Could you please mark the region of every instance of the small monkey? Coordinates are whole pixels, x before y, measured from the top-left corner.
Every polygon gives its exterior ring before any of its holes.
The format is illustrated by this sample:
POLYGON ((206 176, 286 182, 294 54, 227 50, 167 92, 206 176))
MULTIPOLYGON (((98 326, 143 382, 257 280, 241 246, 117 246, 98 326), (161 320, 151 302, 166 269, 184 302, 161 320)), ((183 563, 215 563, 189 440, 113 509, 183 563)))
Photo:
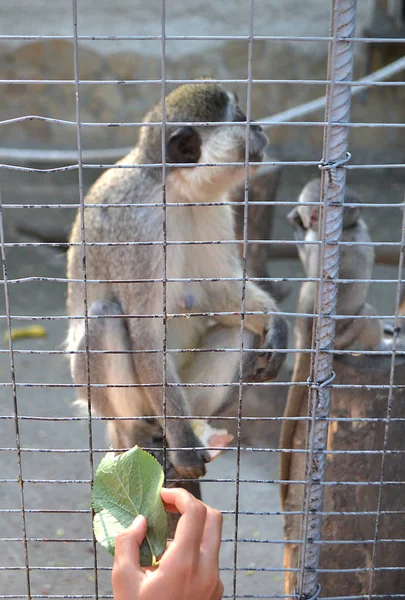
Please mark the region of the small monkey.
MULTIPOLYGON (((336 320, 335 349, 377 350, 381 345, 383 334, 382 322, 378 319, 351 319, 350 315, 366 315, 373 316, 377 314, 374 308, 366 302, 369 283, 338 283, 336 315, 348 315, 347 319, 336 320)), ((318 228, 321 187, 321 178, 310 180, 304 187, 299 197, 299 205, 287 215, 294 228, 295 239, 300 241, 315 242, 319 240, 318 228)), ((373 246, 340 246, 340 279, 371 279, 374 262, 374 250, 373 246)), ((307 402, 308 396, 307 389, 301 386, 290 385, 281 431, 279 447, 283 449, 293 448, 297 417, 301 414, 303 403, 307 402)), ((368 243, 370 239, 367 226, 360 216, 360 206, 343 206, 343 227, 341 241, 368 243)), ((298 244, 298 252, 307 278, 315 278, 319 277, 318 268, 319 244, 298 244)), ((313 314, 317 284, 316 282, 307 281, 301 284, 297 309, 297 314, 313 314)), ((295 333, 295 345, 297 349, 312 348, 312 318, 298 316, 296 320, 295 333)), ((292 378, 292 382, 305 382, 310 373, 310 354, 300 353, 296 355, 292 378)), ((280 455, 280 481, 287 481, 290 477, 291 453, 285 452, 280 455)), ((359 204, 361 199, 350 188, 346 188, 345 202, 359 204)), ((288 485, 283 483, 280 487, 281 504, 284 511, 288 485)))
MULTIPOLYGON (((144 166, 162 162, 162 127, 147 124, 162 121, 162 104, 155 105, 145 117, 138 145, 116 165, 129 165, 134 168, 111 168, 99 178, 86 196, 85 218, 87 287, 89 349, 105 352, 90 355, 91 403, 94 410, 107 417, 122 417, 108 424, 109 435, 114 448, 162 444, 163 386, 163 359, 162 354, 163 314, 164 217, 166 213, 166 277, 166 313, 219 313, 212 317, 197 316, 169 318, 167 322, 166 389, 166 437, 169 448, 181 449, 169 453, 170 462, 181 477, 194 478, 204 475, 208 452, 195 449, 202 445, 193 430, 189 419, 174 419, 181 416, 210 415, 227 402, 231 387, 200 388, 182 387, 182 383, 239 381, 239 353, 189 352, 174 353, 169 350, 239 348, 240 342, 241 307, 242 297, 242 266, 235 238, 232 206, 199 206, 203 202, 224 201, 232 185, 243 181, 245 166, 196 166, 200 163, 244 162, 246 126, 237 125, 247 120, 238 105, 236 96, 216 84, 195 83, 177 88, 166 97, 165 159, 170 165, 166 171, 166 209, 152 205, 163 201, 161 168, 144 166), (173 122, 216 122, 215 126, 177 126, 173 122), (184 282, 172 280, 207 277, 212 280, 184 282), (148 421, 125 420, 136 416, 149 416, 148 421), (219 281, 214 278, 234 278, 240 281, 219 281), (221 125, 223 121, 236 123, 231 126, 221 125), (225 243, 194 244, 220 241, 225 243), (172 206, 182 202, 187 206, 172 206)), ((287 323, 278 315, 276 303, 270 295, 252 282, 246 281, 245 310, 258 313, 244 315, 245 347, 263 349, 262 353, 246 353, 243 369, 245 379, 268 380, 277 375, 286 355, 276 350, 287 348, 287 323)), ((67 307, 69 316, 84 317, 84 283, 69 281, 67 307)), ((249 161, 260 162, 268 140, 260 126, 251 125, 249 131, 249 161)), ((86 347, 84 319, 70 319, 67 345, 71 351, 83 351, 86 347)), ((67 259, 68 279, 83 279, 82 249, 77 245, 69 247, 67 259)), ((71 355, 71 372, 74 383, 85 384, 87 380, 84 352, 71 355)), ((81 239, 81 224, 78 212, 69 241, 77 244, 81 239)), ((79 400, 86 400, 86 389, 78 387, 79 400)))
MULTIPOLYGON (((353 319, 349 316, 347 320, 336 320, 335 349, 340 350, 346 349, 369 350, 377 350, 382 340, 383 330, 381 321, 377 319, 353 319)), ((319 207, 309 203, 320 202, 321 178, 311 180, 305 185, 299 197, 299 206, 289 213, 288 218, 293 225, 296 239, 311 242, 318 242, 319 207)), ((340 279, 371 279, 374 262, 374 247, 366 246, 340 246, 340 279)), ((352 282, 354 283, 339 283, 336 315, 359 315, 376 316, 377 312, 371 304, 366 303, 369 283, 352 282)), ((370 242, 367 225, 360 216, 361 207, 344 206, 343 211, 343 228, 341 242, 370 242)), ((315 278, 319 277, 318 266, 319 245, 299 244, 298 251, 307 278, 315 278)), ((298 313, 313 313, 317 282, 304 282, 300 291, 298 305, 298 313)), ((296 347, 310 347, 310 335, 312 331, 312 318, 306 318, 306 327, 297 327, 296 347), (303 329, 306 339, 302 339, 303 329)), ((360 199, 350 188, 346 188, 345 203, 360 203, 360 199)))

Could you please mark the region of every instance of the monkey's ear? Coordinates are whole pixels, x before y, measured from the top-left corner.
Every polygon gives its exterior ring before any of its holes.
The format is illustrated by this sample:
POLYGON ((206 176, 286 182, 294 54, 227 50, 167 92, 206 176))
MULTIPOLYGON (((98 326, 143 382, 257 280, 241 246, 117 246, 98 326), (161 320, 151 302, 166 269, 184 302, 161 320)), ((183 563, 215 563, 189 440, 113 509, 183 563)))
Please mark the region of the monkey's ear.
POLYGON ((360 206, 352 207, 345 206, 343 212, 343 227, 349 227, 357 223, 357 222, 360 217, 361 212, 361 208, 360 206))
POLYGON ((188 126, 178 127, 170 136, 167 145, 167 161, 173 163, 197 163, 200 157, 201 143, 201 138, 195 128, 188 126))

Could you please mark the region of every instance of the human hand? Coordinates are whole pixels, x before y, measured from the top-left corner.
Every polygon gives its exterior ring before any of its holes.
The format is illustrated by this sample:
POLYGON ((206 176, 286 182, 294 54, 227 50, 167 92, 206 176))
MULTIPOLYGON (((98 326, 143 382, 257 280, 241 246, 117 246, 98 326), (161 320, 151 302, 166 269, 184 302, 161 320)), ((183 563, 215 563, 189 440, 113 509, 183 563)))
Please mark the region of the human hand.
POLYGON ((140 546, 147 532, 147 520, 139 515, 127 530, 117 536, 112 581, 114 600, 220 600, 224 590, 219 574, 218 560, 222 533, 222 516, 220 512, 207 506, 182 488, 163 489, 160 494, 168 512, 179 512, 181 516, 177 525, 174 540, 168 546, 160 561, 159 566, 154 569, 143 569, 140 565, 140 546))

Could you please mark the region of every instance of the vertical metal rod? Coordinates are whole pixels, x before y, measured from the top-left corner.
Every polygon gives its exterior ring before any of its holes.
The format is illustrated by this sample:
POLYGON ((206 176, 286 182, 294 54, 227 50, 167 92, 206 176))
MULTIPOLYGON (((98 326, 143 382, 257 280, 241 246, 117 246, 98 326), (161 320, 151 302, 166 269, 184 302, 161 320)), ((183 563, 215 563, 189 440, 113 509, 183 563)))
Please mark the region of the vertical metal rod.
POLYGON ((11 380, 11 389, 13 402, 16 445, 20 500, 21 520, 23 539, 24 558, 27 593, 27 600, 31 600, 31 588, 27 534, 25 506, 24 489, 24 483, 22 466, 21 445, 18 404, 16 383, 14 357, 11 322, 7 269, 3 213, 3 206, 1 188, 0 189, 0 229, 1 255, 3 275, 4 293, 5 304, 7 324, 7 331, 9 338, 9 351, 11 380))
POLYGON ((162 292, 163 329, 162 350, 162 357, 163 379, 162 384, 163 436, 163 466, 166 477, 167 450, 166 431, 167 397, 167 214, 166 191, 166 104, 166 19, 166 0, 161 0, 161 74, 162 78, 161 93, 161 117, 162 121, 161 128, 162 176, 162 199, 163 221, 163 247, 162 292))
POLYGON ((237 443, 236 476, 234 539, 233 574, 233 599, 237 599, 237 582, 238 548, 239 510, 240 490, 241 434, 243 391, 243 364, 244 342, 244 320, 246 300, 247 257, 248 243, 248 236, 249 168, 250 144, 251 103, 253 56, 254 7, 254 0, 250 0, 249 9, 249 30, 248 53, 248 73, 247 96, 245 144, 245 176, 244 199, 243 245, 242 260, 242 285, 241 308, 240 346, 239 369, 239 382, 237 426, 237 443))
POLYGON ((323 504, 323 482, 325 474, 328 425, 331 395, 330 383, 333 379, 333 355, 324 351, 334 346, 335 322, 331 317, 336 311, 338 286, 334 280, 338 277, 340 255, 339 246, 334 243, 341 238, 346 172, 342 166, 347 159, 348 139, 348 128, 334 123, 348 122, 350 117, 350 86, 336 86, 335 82, 351 81, 352 76, 353 54, 353 42, 339 41, 340 37, 351 38, 355 33, 356 0, 333 0, 331 18, 332 39, 329 47, 328 78, 331 82, 328 87, 325 119, 327 123, 324 133, 323 158, 320 166, 322 170, 322 186, 319 236, 324 242, 320 248, 319 272, 320 280, 315 312, 318 316, 314 327, 315 354, 311 362, 308 446, 309 451, 306 464, 306 488, 304 496, 304 512, 302 524, 302 545, 300 554, 296 593, 301 598, 312 598, 319 593, 317 568, 319 561, 322 518, 320 514, 323 504))
MULTIPOLYGON (((93 440, 90 377, 89 331, 88 322, 87 274, 86 261, 85 211, 84 202, 83 167, 81 133, 80 94, 79 67, 78 62, 78 23, 77 0, 72 0, 73 32, 73 57, 76 119, 77 125, 76 129, 77 137, 78 167, 79 198, 80 204, 79 212, 80 218, 82 260, 83 282, 83 303, 85 346, 86 374, 87 396, 88 424, 89 459, 91 486, 93 485, 94 473, 93 440)), ((92 540, 94 563, 94 576, 95 596, 96 600, 99 597, 98 592, 97 547, 94 532, 92 527, 92 540)), ((92 508, 92 520, 94 517, 94 512, 92 508)))

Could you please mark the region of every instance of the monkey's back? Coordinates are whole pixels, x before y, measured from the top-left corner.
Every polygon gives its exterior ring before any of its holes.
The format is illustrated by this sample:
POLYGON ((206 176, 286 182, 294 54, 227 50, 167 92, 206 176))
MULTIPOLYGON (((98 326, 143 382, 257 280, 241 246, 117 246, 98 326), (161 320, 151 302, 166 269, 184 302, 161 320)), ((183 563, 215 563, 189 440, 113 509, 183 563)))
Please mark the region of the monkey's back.
MULTIPOLYGON (((371 240, 369 235, 367 226, 363 219, 358 219, 355 225, 345 228, 342 233, 341 241, 355 243, 355 245, 340 246, 340 260, 339 279, 346 279, 351 280, 362 279, 371 280, 374 262, 374 250, 373 246, 365 245, 356 245, 360 243, 368 244, 371 240)), ((351 282, 339 284, 338 291, 337 314, 351 314, 356 315, 362 308, 365 304, 370 283, 351 282)))
MULTIPOLYGON (((161 276, 161 246, 151 244, 137 245, 132 242, 158 242, 162 240, 162 211, 159 207, 141 206, 156 199, 159 187, 154 178, 145 176, 142 168, 113 168, 103 173, 91 188, 85 198, 84 221, 83 229, 80 210, 77 212, 69 240, 74 245, 69 247, 67 255, 67 277, 71 280, 83 280, 84 265, 82 239, 86 240, 85 262, 87 285, 87 300, 89 305, 93 300, 101 298, 115 300, 117 283, 111 283, 115 280, 126 281, 144 277, 146 263, 150 279, 157 273, 161 276), (121 206, 129 204, 134 206, 121 206)), ((83 314, 84 284, 70 281, 68 285, 67 310, 70 315, 83 314)), ((136 152, 133 151, 116 164, 136 164, 136 152)), ((136 299, 136 290, 139 285, 154 285, 133 283, 132 299, 136 299)))

